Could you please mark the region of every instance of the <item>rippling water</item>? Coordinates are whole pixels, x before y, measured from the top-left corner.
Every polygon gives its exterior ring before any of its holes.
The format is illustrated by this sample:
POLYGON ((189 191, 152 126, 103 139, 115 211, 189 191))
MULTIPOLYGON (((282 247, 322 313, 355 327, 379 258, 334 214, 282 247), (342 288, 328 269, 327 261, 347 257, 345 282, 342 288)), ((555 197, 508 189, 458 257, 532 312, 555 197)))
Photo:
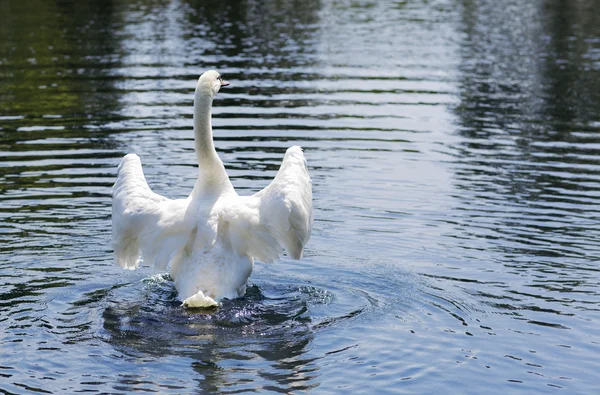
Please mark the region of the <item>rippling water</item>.
POLYGON ((122 1, 99 4, 8 0, 0 6, 0 393, 148 392, 415 393, 597 392, 600 375, 600 22, 599 1, 442 0, 407 2, 332 1, 278 2, 122 1), (197 176, 191 128, 193 89, 198 75, 215 67, 232 83, 217 96, 214 112, 215 143, 236 188, 244 195, 263 189, 275 173, 288 145, 303 145, 313 180, 316 225, 304 260, 257 265, 246 295, 214 310, 185 310, 179 305, 171 278, 148 268, 128 273, 114 265, 110 243, 110 196, 120 158, 129 151, 140 154, 150 186, 158 193, 174 198, 187 196, 197 176))

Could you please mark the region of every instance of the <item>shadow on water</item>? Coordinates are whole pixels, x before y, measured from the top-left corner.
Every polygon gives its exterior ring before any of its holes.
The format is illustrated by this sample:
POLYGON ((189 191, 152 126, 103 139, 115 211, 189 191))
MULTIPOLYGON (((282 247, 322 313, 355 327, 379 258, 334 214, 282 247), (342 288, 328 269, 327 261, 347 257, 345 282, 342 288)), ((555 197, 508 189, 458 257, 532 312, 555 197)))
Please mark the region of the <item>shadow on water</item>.
MULTIPOLYGON (((318 287, 268 283, 250 286, 243 298, 224 301, 221 307, 213 309, 184 309, 176 298, 176 292, 168 275, 155 275, 139 284, 144 288, 145 300, 130 302, 123 299, 131 289, 121 288, 113 290, 108 297, 108 304, 102 314, 104 332, 100 336, 116 350, 135 360, 164 359, 172 356, 189 359, 191 368, 200 376, 194 379, 203 391, 210 392, 247 386, 286 392, 290 390, 306 390, 318 386, 319 368, 314 362, 317 358, 308 356, 318 325, 311 312, 314 307, 330 305, 334 299, 334 294, 318 287), (262 368, 254 369, 246 364, 254 359, 263 361, 262 368)), ((133 293, 139 296, 139 289, 133 293)), ((354 315, 359 314, 361 307, 354 315)))

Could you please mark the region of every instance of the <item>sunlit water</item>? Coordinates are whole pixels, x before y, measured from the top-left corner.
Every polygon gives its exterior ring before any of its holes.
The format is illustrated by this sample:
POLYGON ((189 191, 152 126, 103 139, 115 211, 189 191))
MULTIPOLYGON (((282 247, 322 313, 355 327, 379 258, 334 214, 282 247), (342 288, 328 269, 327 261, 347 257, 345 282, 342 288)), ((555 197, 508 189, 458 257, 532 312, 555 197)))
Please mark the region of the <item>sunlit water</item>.
POLYGON ((600 18, 598 1, 528 1, 454 0, 399 2, 170 2, 130 1, 93 5, 14 0, 0 3, 0 393, 150 392, 169 393, 309 392, 320 393, 492 393, 531 392, 596 393, 600 380, 600 18), (298 144, 305 148, 314 187, 315 225, 304 259, 268 265, 257 263, 246 295, 214 310, 185 310, 179 305, 171 278, 148 268, 129 273, 114 265, 110 243, 111 188, 121 156, 132 151, 140 156, 153 191, 174 198, 187 196, 197 176, 191 128, 193 88, 200 73, 215 67, 232 83, 217 96, 214 112, 215 144, 237 190, 246 195, 262 189, 275 174, 287 146, 298 144))

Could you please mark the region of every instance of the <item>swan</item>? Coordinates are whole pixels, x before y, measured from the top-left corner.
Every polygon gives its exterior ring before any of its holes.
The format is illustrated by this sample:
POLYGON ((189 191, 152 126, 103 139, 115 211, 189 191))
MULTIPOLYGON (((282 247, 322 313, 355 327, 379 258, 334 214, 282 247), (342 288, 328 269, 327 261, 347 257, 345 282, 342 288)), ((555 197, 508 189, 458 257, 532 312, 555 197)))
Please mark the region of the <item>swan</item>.
POLYGON ((291 258, 301 260, 304 248, 310 237, 313 223, 312 185, 303 151, 299 146, 291 146, 286 152, 277 175, 268 186, 252 196, 239 196, 234 189, 213 144, 211 118, 212 102, 221 87, 229 85, 216 70, 209 70, 201 75, 195 88, 193 121, 196 155, 198 163, 198 177, 188 198, 172 200, 152 192, 146 181, 139 156, 133 153, 127 154, 118 166, 118 176, 113 188, 112 217, 112 242, 116 264, 125 269, 135 270, 141 262, 163 271, 170 263, 170 273, 178 293, 178 297, 184 307, 206 307, 218 305, 222 300, 243 296, 256 259, 265 263, 272 263, 281 257, 284 249, 291 258))

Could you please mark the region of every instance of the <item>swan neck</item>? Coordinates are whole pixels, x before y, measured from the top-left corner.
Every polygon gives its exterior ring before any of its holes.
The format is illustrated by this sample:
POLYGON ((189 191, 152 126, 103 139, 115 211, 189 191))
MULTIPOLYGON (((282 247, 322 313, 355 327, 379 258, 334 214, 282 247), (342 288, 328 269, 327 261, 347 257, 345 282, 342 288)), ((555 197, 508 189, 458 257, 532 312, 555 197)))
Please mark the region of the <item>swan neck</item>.
POLYGON ((201 165, 210 165, 218 158, 214 146, 212 133, 211 114, 213 98, 212 97, 197 90, 195 95, 194 106, 194 123, 195 149, 198 162, 201 165))
POLYGON ((211 113, 213 96, 197 88, 196 90, 194 104, 194 124, 195 148, 197 159, 199 166, 199 177, 192 193, 195 196, 217 196, 225 192, 234 191, 233 187, 230 181, 223 164, 218 155, 215 149, 213 141, 211 118, 211 113))

